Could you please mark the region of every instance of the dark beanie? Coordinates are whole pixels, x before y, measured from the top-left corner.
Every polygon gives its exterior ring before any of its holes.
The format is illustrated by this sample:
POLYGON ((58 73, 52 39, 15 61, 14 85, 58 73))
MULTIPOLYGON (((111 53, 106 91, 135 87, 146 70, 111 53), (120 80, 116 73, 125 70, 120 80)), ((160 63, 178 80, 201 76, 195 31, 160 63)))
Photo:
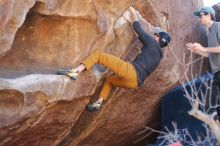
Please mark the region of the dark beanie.
POLYGON ((171 38, 169 34, 165 32, 159 32, 160 40, 161 47, 165 47, 166 46, 171 42, 171 38))
POLYGON ((169 44, 171 40, 171 38, 169 34, 165 32, 159 32, 160 39, 165 43, 169 44))

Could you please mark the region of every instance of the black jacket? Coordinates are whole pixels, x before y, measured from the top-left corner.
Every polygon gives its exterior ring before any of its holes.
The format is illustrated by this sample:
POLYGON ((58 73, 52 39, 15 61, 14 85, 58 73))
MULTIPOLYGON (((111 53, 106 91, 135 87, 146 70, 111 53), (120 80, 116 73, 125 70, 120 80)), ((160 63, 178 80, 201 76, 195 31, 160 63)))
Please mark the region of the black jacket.
POLYGON ((140 52, 137 57, 133 60, 132 64, 133 64, 137 74, 139 86, 142 86, 144 82, 144 81, 149 74, 154 71, 159 64, 161 59, 163 56, 161 48, 159 43, 152 37, 143 30, 139 22, 137 21, 136 20, 133 24, 133 27, 135 31, 138 35, 139 40, 142 42, 143 46, 141 50, 141 54, 140 52))

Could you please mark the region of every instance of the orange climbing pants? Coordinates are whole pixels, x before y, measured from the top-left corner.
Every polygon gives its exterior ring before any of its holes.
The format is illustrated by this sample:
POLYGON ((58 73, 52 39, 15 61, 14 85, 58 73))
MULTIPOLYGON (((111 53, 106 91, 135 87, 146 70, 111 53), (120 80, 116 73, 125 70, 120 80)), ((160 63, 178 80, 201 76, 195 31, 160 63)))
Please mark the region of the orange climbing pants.
POLYGON ((117 57, 100 51, 96 51, 96 52, 92 54, 83 61, 82 64, 84 64, 87 70, 91 68, 93 65, 97 63, 102 65, 108 68, 116 74, 106 78, 99 97, 103 99, 104 100, 106 100, 113 86, 115 86, 127 88, 135 88, 138 86, 138 82, 137 75, 135 69, 132 64, 129 63, 124 61, 117 57))

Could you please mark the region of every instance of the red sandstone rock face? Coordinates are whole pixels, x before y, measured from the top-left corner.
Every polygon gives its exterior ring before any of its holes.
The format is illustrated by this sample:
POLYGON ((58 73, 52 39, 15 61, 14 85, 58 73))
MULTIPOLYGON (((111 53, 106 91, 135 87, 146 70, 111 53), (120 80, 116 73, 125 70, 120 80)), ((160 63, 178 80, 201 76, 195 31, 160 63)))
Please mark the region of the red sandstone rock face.
POLYGON ((212 7, 215 9, 216 13, 216 21, 220 22, 220 3, 217 4, 212 7))
MULTIPOLYGON (((0 2, 1 11, 0 16, 0 78, 0 145, 46 145, 60 145, 85 146, 89 145, 102 146, 115 146, 132 145, 132 142, 140 138, 135 136, 142 128, 145 125, 157 128, 160 123, 159 113, 160 99, 177 81, 175 74, 180 74, 183 70, 176 59, 179 58, 183 61, 183 54, 189 55, 189 52, 185 52, 185 43, 197 40, 196 29, 197 25, 192 13, 202 2, 199 0, 180 1, 160 0, 155 1, 129 0, 118 1, 114 0, 102 1, 104 0, 56 0, 24 1, 26 0, 8 1, 4 0, 0 2), (156 71, 151 74, 149 78, 145 81, 144 87, 133 90, 119 88, 115 90, 100 112, 92 113, 88 113, 84 107, 89 101, 89 97, 95 94, 92 100, 97 97, 100 80, 100 76, 96 74, 95 76, 90 72, 81 74, 78 80, 74 81, 68 79, 68 77, 52 75, 58 68, 75 66, 87 56, 97 49, 113 54, 128 60, 132 60, 138 52, 141 45, 134 37, 133 31, 129 25, 124 19, 120 17, 125 10, 130 6, 134 6, 142 15, 147 21, 156 26, 160 26, 171 33, 173 40, 170 46, 165 50, 164 58, 156 71), (28 10, 35 5, 30 11, 28 10)), ((145 22, 143 21, 144 27, 150 31, 145 22)))

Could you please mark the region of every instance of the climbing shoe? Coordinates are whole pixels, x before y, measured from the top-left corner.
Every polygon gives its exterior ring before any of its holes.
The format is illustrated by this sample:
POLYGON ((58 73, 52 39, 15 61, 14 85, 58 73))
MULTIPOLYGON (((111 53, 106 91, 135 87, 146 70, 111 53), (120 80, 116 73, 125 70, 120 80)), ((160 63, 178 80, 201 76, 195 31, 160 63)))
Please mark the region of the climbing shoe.
POLYGON ((95 103, 90 103, 86 105, 86 109, 90 112, 96 111, 100 110, 101 106, 101 103, 97 102, 93 102, 95 103))
POLYGON ((68 69, 64 69, 62 70, 58 70, 57 73, 59 75, 65 75, 69 77, 74 80, 76 80, 78 76, 78 72, 74 69, 72 69, 66 70, 68 69))

